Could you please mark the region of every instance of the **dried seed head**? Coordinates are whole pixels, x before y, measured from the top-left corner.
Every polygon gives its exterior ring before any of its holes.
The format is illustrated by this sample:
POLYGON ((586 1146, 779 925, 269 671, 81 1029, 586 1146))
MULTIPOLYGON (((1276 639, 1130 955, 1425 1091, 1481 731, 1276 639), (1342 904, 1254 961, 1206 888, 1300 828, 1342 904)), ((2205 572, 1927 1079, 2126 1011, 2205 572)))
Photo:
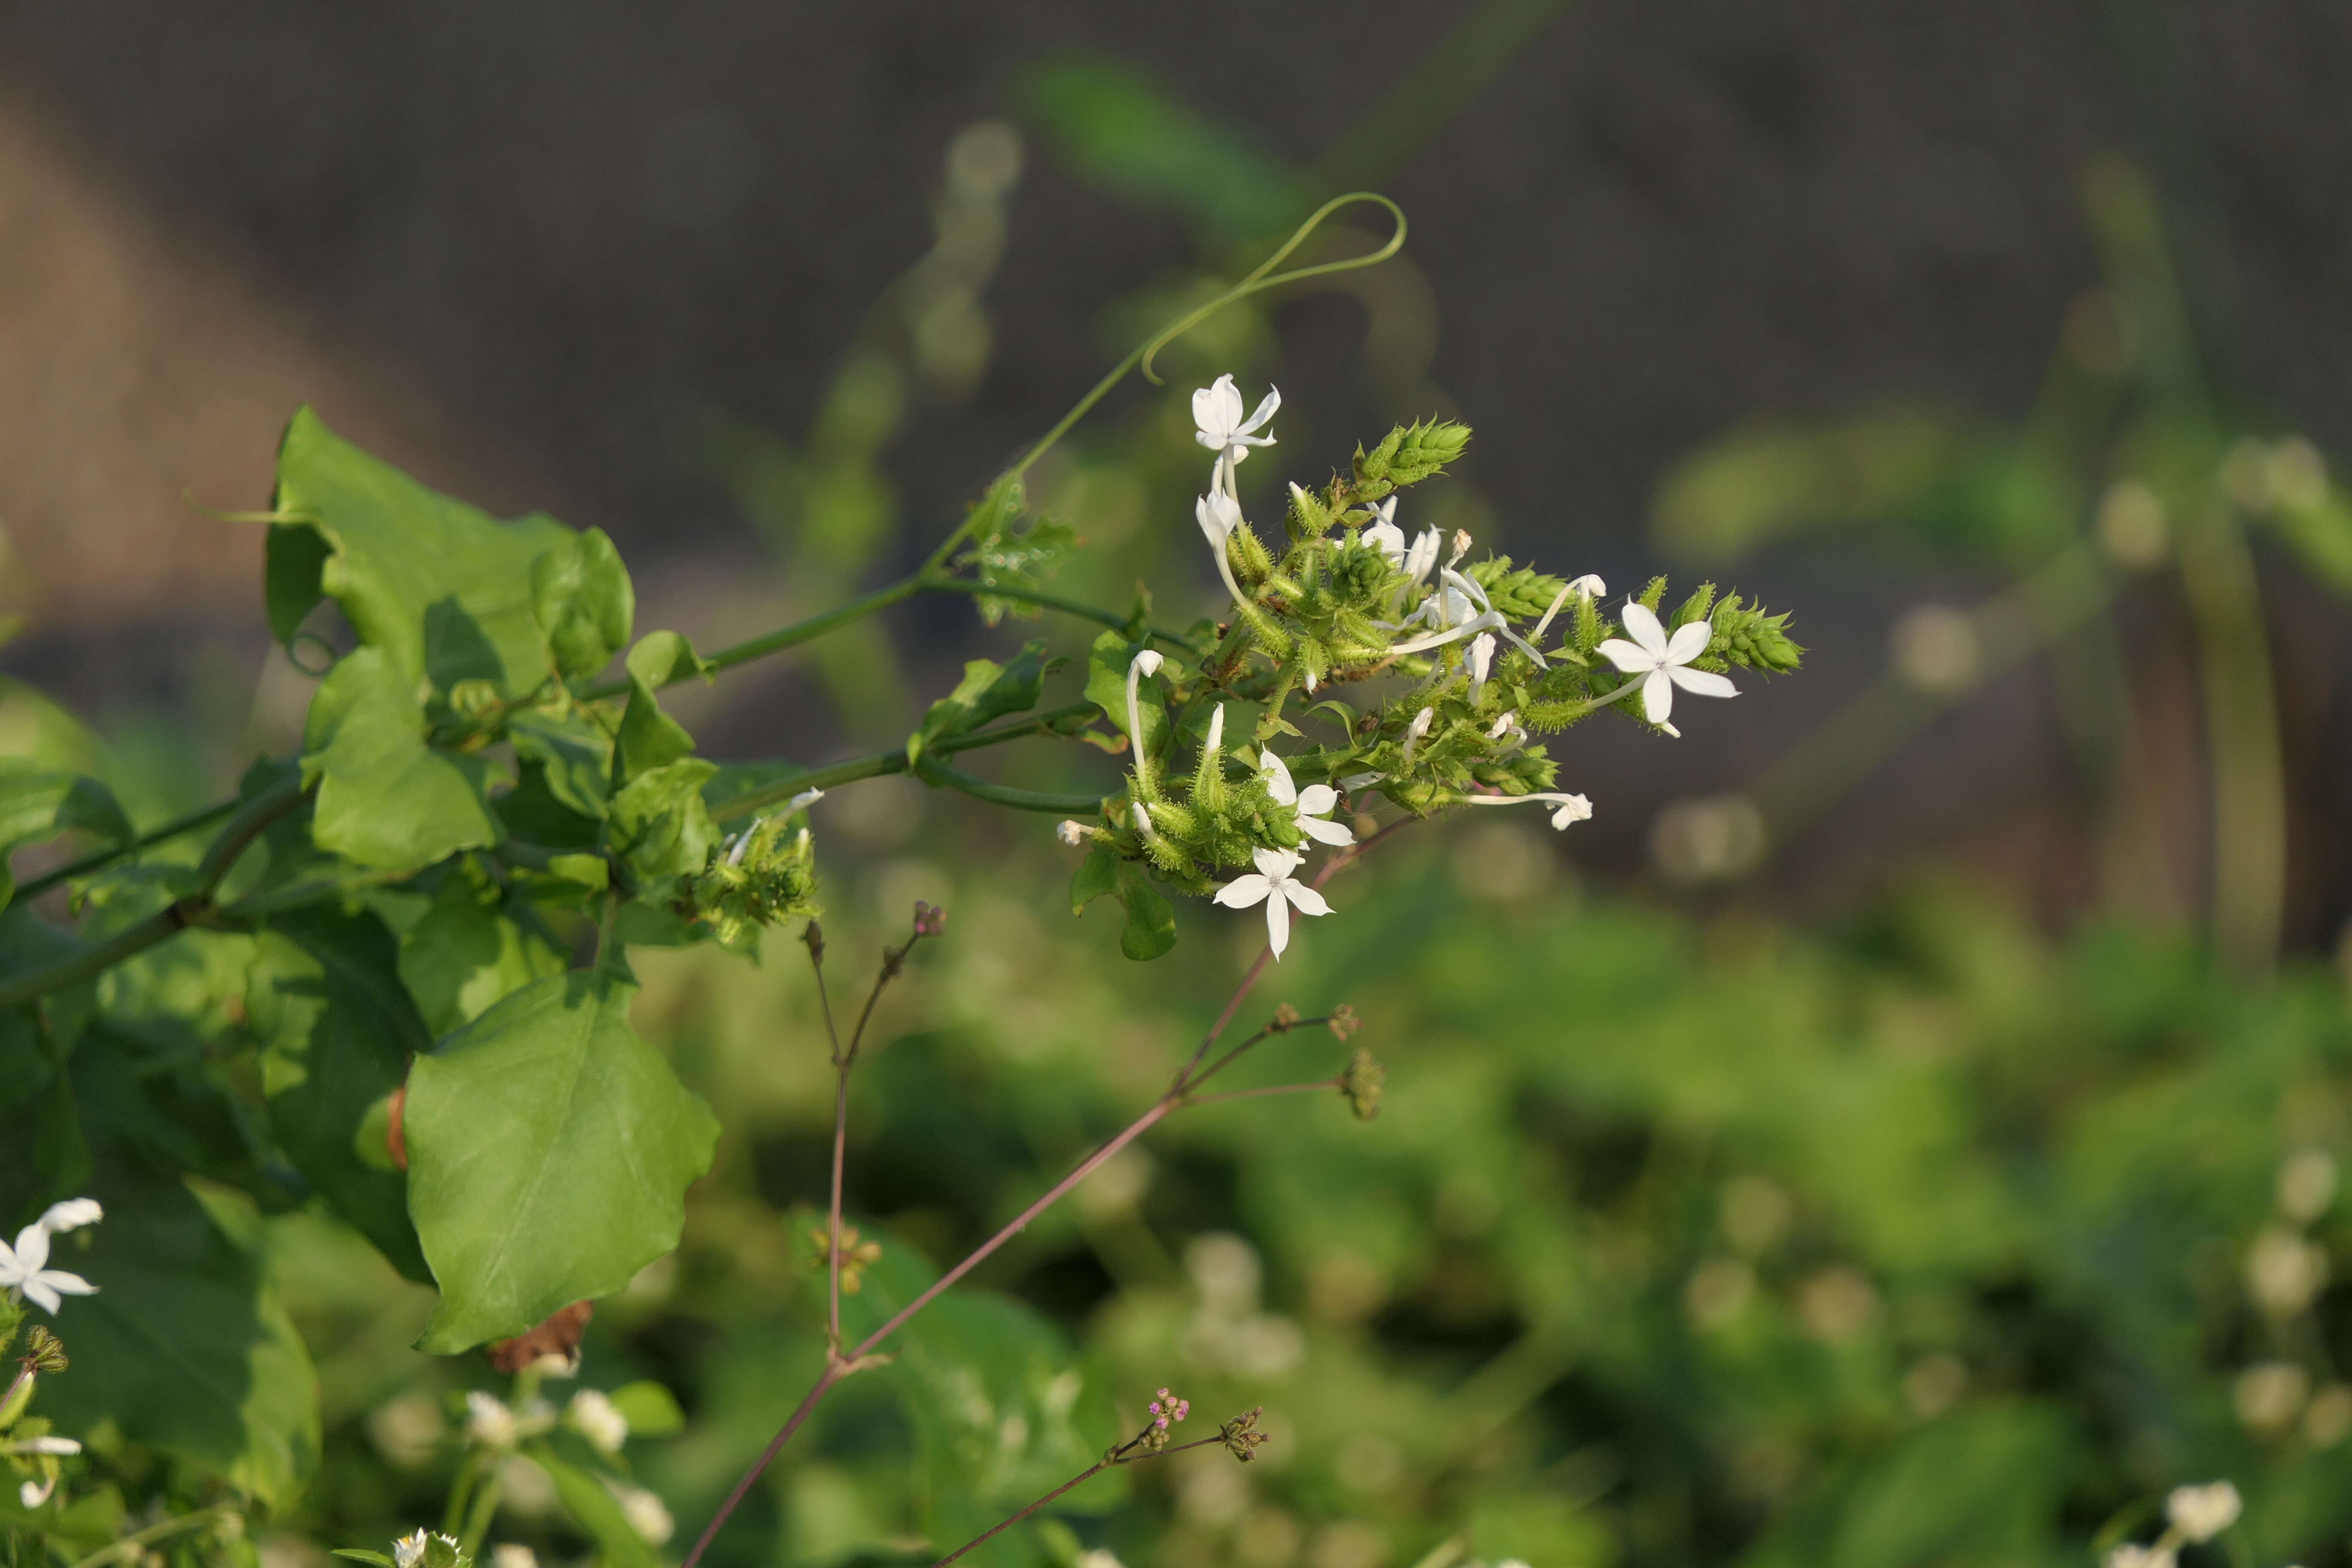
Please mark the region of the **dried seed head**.
POLYGON ((1328 1026, 1335 1037, 1343 1042, 1351 1037, 1360 1026, 1360 1020, 1349 1005, 1342 1003, 1334 1008, 1328 1021, 1328 1026))
POLYGON ((1269 1032, 1276 1033, 1285 1032, 1295 1026, 1299 1020, 1300 1016, 1296 1006, 1284 1002, 1276 1008, 1268 1026, 1269 1032))
POLYGON ((25 1353, 20 1359, 21 1364, 30 1371, 46 1373, 58 1373, 67 1370, 68 1363, 61 1342, 46 1328, 37 1324, 28 1331, 25 1353))
POLYGON ((1256 1448, 1267 1441, 1266 1435, 1256 1430, 1256 1425, 1264 1411, 1262 1406, 1255 1407, 1224 1424, 1219 1434, 1228 1450, 1239 1460, 1245 1463, 1253 1461, 1256 1448))
POLYGON ((1385 1078, 1384 1071, 1368 1049, 1360 1047, 1355 1051, 1339 1083, 1339 1090, 1360 1120, 1368 1121, 1375 1118, 1379 1112, 1385 1078))

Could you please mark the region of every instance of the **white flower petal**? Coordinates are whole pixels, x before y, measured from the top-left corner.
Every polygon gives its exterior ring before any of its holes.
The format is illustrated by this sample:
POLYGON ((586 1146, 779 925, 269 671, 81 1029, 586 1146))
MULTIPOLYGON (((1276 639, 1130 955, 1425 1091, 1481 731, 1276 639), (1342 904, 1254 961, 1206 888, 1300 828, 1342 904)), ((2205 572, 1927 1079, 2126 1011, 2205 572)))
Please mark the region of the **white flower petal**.
POLYGON ((1238 909, 1249 907, 1267 898, 1272 887, 1271 879, 1259 873, 1246 873, 1222 887, 1213 895, 1213 901, 1223 906, 1238 909))
POLYGON ((1285 898, 1303 914, 1318 917, 1331 913, 1330 906, 1319 891, 1303 884, 1294 883, 1284 889, 1285 898))
MULTIPOLYGON (((1246 436, 1264 427, 1279 408, 1281 401, 1278 390, 1270 384, 1268 393, 1247 420, 1241 423, 1234 430, 1235 436, 1246 436)), ((1234 396, 1234 407, 1237 413, 1241 401, 1237 390, 1234 396)), ((1265 444, 1273 444, 1273 437, 1264 437, 1265 444)))
POLYGON ((81 1454, 82 1445, 78 1441, 68 1436, 44 1436, 24 1440, 12 1445, 16 1452, 38 1456, 68 1457, 81 1454))
POLYGON ((68 1295, 85 1296, 95 1294, 98 1288, 79 1275, 58 1269, 46 1269, 34 1277, 47 1287, 68 1295))
POLYGON ((1299 797, 1291 775, 1282 759, 1269 749, 1261 752, 1262 774, 1269 794, 1276 803, 1286 805, 1295 805, 1299 797))
POLYGON ((1638 601, 1629 601, 1621 613, 1621 623, 1633 640, 1655 659, 1665 658, 1668 646, 1666 635, 1655 614, 1638 601))
POLYGON ((1253 858, 1260 872, 1275 881, 1278 881, 1290 876, 1301 861, 1302 857, 1295 851, 1259 847, 1253 850, 1253 858))
POLYGON ((48 1258, 50 1250, 50 1233, 37 1222, 23 1228, 17 1235, 14 1248, 14 1268, 20 1273, 28 1276, 41 1269, 48 1258))
POLYGON ((1147 648, 1138 652, 1134 657, 1129 668, 1146 678, 1158 674, 1164 662, 1164 657, 1156 650, 1147 648))
POLYGON ((60 1233, 100 1221, 103 1217, 103 1208, 97 1200, 82 1197, 66 1200, 51 1205, 41 1215, 37 1223, 52 1234, 60 1233))
POLYGON ((1675 666, 1664 671, 1675 685, 1696 695, 1722 698, 1738 696, 1738 689, 1727 677, 1717 673, 1693 669, 1683 666, 1675 666))
POLYGON ((1266 901, 1266 916, 1269 946, 1277 963, 1287 946, 1289 933, 1288 901, 1278 894, 1266 901))
POLYGON ((1676 628, 1669 638, 1665 656, 1669 663, 1685 664, 1703 654, 1712 639, 1712 627, 1708 621, 1701 619, 1676 628))
POLYGON ((1654 668, 1643 678, 1642 693, 1645 715, 1652 723, 1663 724, 1670 715, 1674 686, 1665 669, 1654 668))
POLYGON ((1352 844, 1355 837, 1349 828, 1319 816, 1302 816, 1297 820, 1297 825, 1304 835, 1319 842, 1334 847, 1352 844))
POLYGON ((1196 390, 1192 395, 1192 407, 1196 425, 1208 444, 1223 446, 1242 416, 1242 400, 1232 375, 1223 374, 1209 387, 1196 390))
POLYGON ((1625 640, 1612 638, 1601 642, 1595 651, 1610 660, 1620 670, 1629 674, 1644 672, 1656 667, 1657 659, 1647 651, 1625 640))
POLYGON ((1549 819, 1554 829, 1563 830, 1573 823, 1591 819, 1592 813, 1592 807, 1588 798, 1581 795, 1570 795, 1561 799, 1560 804, 1549 819))
POLYGON ((49 1282, 49 1277, 42 1274, 31 1274, 18 1282, 26 1297, 53 1317, 61 1307, 61 1298, 49 1282))
POLYGON ((1327 784, 1310 784, 1297 794, 1297 811, 1300 818, 1327 816, 1336 806, 1339 797, 1337 790, 1327 784))

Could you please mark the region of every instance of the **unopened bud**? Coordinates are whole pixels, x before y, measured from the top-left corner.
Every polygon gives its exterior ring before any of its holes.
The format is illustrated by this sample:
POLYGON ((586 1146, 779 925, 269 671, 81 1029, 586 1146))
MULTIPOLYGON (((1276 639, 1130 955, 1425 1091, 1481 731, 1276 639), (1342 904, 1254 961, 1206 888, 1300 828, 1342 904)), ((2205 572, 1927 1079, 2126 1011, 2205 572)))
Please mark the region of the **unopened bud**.
POLYGON ((813 919, 807 922, 803 934, 803 940, 810 952, 813 961, 821 962, 824 953, 825 942, 820 923, 813 919))
POLYGON ((1360 1047, 1355 1052, 1339 1081, 1339 1090, 1360 1121, 1369 1121, 1376 1117, 1380 1109, 1385 1077, 1384 1071, 1368 1049, 1360 1047))
POLYGON ((1065 819, 1056 826, 1056 837, 1063 845, 1072 847, 1079 847, 1086 842, 1089 830, 1087 825, 1074 819, 1065 819))
POLYGON ((1349 1005, 1343 1003, 1335 1006, 1327 1023, 1334 1037, 1343 1042, 1351 1037, 1360 1026, 1360 1020, 1349 1005))
POLYGON ((943 933, 945 920, 944 908, 919 900, 916 904, 913 928, 917 936, 937 936, 943 933))
POLYGON ((1287 1031, 1297 1024, 1300 1015, 1295 1006, 1287 1003, 1282 1003, 1275 1009, 1268 1031, 1276 1033, 1287 1031))

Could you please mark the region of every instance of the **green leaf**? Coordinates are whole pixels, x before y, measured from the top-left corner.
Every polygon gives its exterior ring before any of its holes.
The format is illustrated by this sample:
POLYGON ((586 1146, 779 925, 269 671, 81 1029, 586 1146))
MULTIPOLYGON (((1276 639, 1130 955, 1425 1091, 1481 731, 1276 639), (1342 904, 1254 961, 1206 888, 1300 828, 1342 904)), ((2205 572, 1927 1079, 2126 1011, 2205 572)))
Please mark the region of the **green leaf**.
POLYGON ((504 996, 535 980, 564 972, 564 957, 500 911, 500 894, 455 869, 444 879, 431 907, 401 941, 398 973, 415 1000, 430 1037, 440 1037, 478 1017, 504 996))
POLYGON ((520 763, 536 763, 543 769, 545 788, 560 804, 591 820, 604 816, 610 791, 614 741, 601 726, 581 713, 563 715, 527 710, 510 716, 507 731, 520 763))
POLYGON ((628 1423, 633 1436, 656 1437, 673 1435, 684 1429, 685 1419, 681 1408, 667 1387, 651 1380, 638 1380, 611 1391, 608 1398, 628 1423))
POLYGON ((718 772, 714 763, 688 757, 636 777, 614 795, 607 828, 612 843, 646 897, 656 896, 667 879, 702 871, 719 836, 702 795, 704 784, 718 772))
MULTIPOLYGON (((170 1452, 278 1510, 290 1504, 317 1460, 320 1439, 317 1378, 301 1342, 268 1285, 264 1262, 233 1239, 177 1178, 151 1166, 101 1133, 89 1193, 105 1205, 105 1222, 59 1238, 52 1265, 82 1275, 99 1288, 97 1294, 72 1301, 66 1331, 73 1360, 70 1373, 42 1383, 41 1407, 67 1432, 86 1436, 102 1422, 111 1422, 126 1438, 170 1452)), ((103 1084, 76 1080, 86 1102, 100 1102, 103 1084)))
POLYGON ((250 1025, 260 1045, 263 1085, 272 1128, 288 1157, 336 1213, 363 1234, 402 1274, 422 1282, 431 1279, 407 1208, 407 1178, 394 1168, 384 1143, 385 1105, 406 1074, 409 1053, 425 1048, 431 1037, 402 980, 398 946, 377 917, 320 907, 286 916, 258 936, 247 985, 250 1025))
POLYGON ((44 1040, 29 1009, 0 1013, 0 1147, 15 1152, 0 1163, 0 1235, 11 1236, 50 1203, 73 1194, 89 1174, 89 1163, 71 1086, 53 1047, 44 1040))
POLYGON ((652 633, 630 650, 627 660, 631 690, 619 730, 620 773, 625 781, 688 755, 694 748, 690 735, 660 709, 655 694, 659 688, 706 671, 709 667, 682 635, 667 630, 652 633))
POLYGON ((509 698, 537 688, 548 675, 548 656, 533 610, 534 563, 544 552, 573 542, 572 531, 541 513, 502 524, 475 508, 434 491, 332 433, 307 406, 289 422, 279 449, 275 510, 295 520, 272 523, 268 548, 268 605, 272 628, 281 642, 289 641, 321 595, 333 596, 366 646, 380 649, 410 690, 425 679, 445 693, 464 679, 486 679, 509 698))
POLYGON ((940 740, 963 734, 1003 715, 1029 710, 1040 700, 1046 667, 1044 641, 1030 641, 1009 665, 1001 667, 987 658, 966 662, 964 679, 949 697, 931 703, 918 731, 907 742, 906 753, 910 765, 918 762, 926 749, 940 740))
POLYGON ((1118 896, 1127 911, 1127 919, 1120 939, 1121 952, 1130 960, 1148 961, 1158 958, 1171 949, 1176 940, 1173 912, 1169 901, 1153 887, 1140 863, 1122 860, 1118 868, 1118 896))
POLYGON ((1091 846, 1087 856, 1074 875, 1071 885, 1071 902, 1074 915, 1080 914, 1095 900, 1118 891, 1118 860, 1108 846, 1097 843, 1091 846))
POLYGON ((617 1499, 600 1478, 557 1457, 547 1444, 530 1445, 528 1456, 546 1471, 563 1507, 599 1545, 599 1563, 606 1568, 658 1568, 660 1554, 630 1523, 617 1499))
POLYGON ((594 675, 629 641, 634 619, 634 586, 617 552, 603 530, 592 527, 564 544, 549 549, 532 563, 531 588, 534 616, 551 656, 567 677, 594 675))
POLYGON ((501 829, 484 795, 492 773, 487 759, 432 747, 415 684, 382 649, 366 647, 339 661, 314 695, 307 721, 302 765, 305 780, 318 783, 311 833, 320 847, 367 866, 401 871, 430 865, 463 849, 498 843, 501 829))
POLYGON ((0 756, 0 908, 5 908, 13 897, 15 883, 7 862, 16 848, 77 830, 94 834, 120 846, 135 838, 134 829, 114 795, 101 782, 71 772, 43 766, 29 756, 0 756))
POLYGON ((394 1559, 376 1552, 361 1549, 334 1549, 331 1554, 334 1556, 380 1565, 380 1568, 394 1568, 394 1559))
POLYGON ((626 1016, 634 987, 579 972, 533 982, 414 1062, 405 1110, 411 1211, 443 1297, 419 1347, 441 1354, 523 1331, 570 1302, 614 1292, 678 1241, 685 1188, 709 1167, 719 1126, 706 1105, 679 1083, 667 1062, 632 1032, 626 1016))

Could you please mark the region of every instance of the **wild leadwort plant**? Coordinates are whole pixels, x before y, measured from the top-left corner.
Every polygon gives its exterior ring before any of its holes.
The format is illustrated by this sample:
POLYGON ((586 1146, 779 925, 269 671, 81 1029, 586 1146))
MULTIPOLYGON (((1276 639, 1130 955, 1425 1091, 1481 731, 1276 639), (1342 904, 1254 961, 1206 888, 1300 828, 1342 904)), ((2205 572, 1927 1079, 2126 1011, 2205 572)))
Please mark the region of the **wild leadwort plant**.
MULTIPOLYGON (((631 1024, 632 946, 706 942, 749 952, 768 928, 797 921, 824 997, 815 838, 830 793, 898 773, 999 805, 1062 816, 1063 841, 1085 848, 1072 902, 1116 896, 1129 958, 1156 958, 1174 942, 1170 889, 1263 918, 1267 944, 1161 1095, 988 1241, 888 1311, 843 1309, 884 1253, 845 1221, 847 1089, 881 994, 946 918, 922 904, 848 1030, 826 1026, 837 1086, 829 1205, 818 1251, 827 1276, 827 1355, 819 1377, 687 1555, 693 1565, 747 1489, 833 1387, 885 1362, 899 1330, 1093 1172, 1174 1111, 1248 1095, 1330 1093, 1370 1121, 1384 1075, 1365 1049, 1325 1078, 1217 1093, 1205 1086, 1261 1042, 1315 1026, 1345 1042, 1358 1023, 1343 1005, 1306 1019, 1286 1005, 1240 1043, 1219 1046, 1297 916, 1329 918, 1328 881, 1396 828, 1457 805, 1538 805, 1561 828, 1592 814, 1538 740, 1612 706, 1669 735, 1675 695, 1730 696, 1729 671, 1794 668, 1785 620, 1705 585, 1668 611, 1663 578, 1610 612, 1597 577, 1557 578, 1398 519, 1402 500, 1463 454, 1470 431, 1445 420, 1396 426, 1318 487, 1289 482, 1277 526, 1252 522, 1239 477, 1277 451, 1272 390, 1250 411, 1230 375, 1192 399, 1210 475, 1193 509, 1225 600, 1183 631, 1051 593, 1045 582, 1076 536, 1027 508, 1024 476, 1115 384, 1215 309, 1278 284, 1384 259, 1405 232, 1368 256, 1276 270, 1330 214, 1355 197, 1329 203, 1256 271, 1132 353, 1002 476, 913 574, 820 616, 706 656, 677 631, 638 632, 632 580, 609 538, 535 515, 503 523, 420 484, 298 411, 284 436, 268 526, 266 606, 277 639, 318 681, 297 755, 255 762, 236 799, 140 834, 102 784, 34 759, 0 759, 0 850, 77 834, 102 847, 0 892, 0 1112, 21 1119, 35 1170, 0 1193, 27 1213, 88 1189, 112 1216, 89 1254, 101 1293, 75 1335, 113 1392, 61 1406, 61 1421, 157 1449, 265 1510, 291 1501, 320 1442, 308 1363, 254 1258, 217 1221, 223 1205, 317 1201, 438 1298, 419 1348, 446 1355, 485 1347, 513 1386, 468 1400, 457 1476, 439 1533, 409 1535, 370 1561, 456 1568, 483 1550, 509 1458, 530 1458, 611 1562, 646 1562, 669 1515, 629 1478, 623 1446, 644 1423, 617 1394, 553 1402, 544 1384, 569 1373, 592 1305, 677 1245, 686 1189, 711 1165, 719 1122, 631 1024), (1042 637, 1003 663, 978 658, 898 747, 831 763, 714 763, 663 704, 661 692, 817 638, 919 593, 969 596, 988 621, 1053 611, 1099 625, 1077 697, 1043 707, 1062 659, 1042 637), (1126 760, 1118 784, 1078 795, 1010 788, 965 771, 964 753, 1024 739, 1087 741, 1126 760), (230 1421, 202 1404, 217 1386, 251 1390, 230 1421), (214 838, 194 858, 163 847, 207 827, 214 838)), ((8 1281, 47 1308, 79 1277, 50 1268, 40 1222, 7 1255, 8 1281)), ((1162 1389, 1150 1424, 1087 1472, 1180 1451, 1165 1437, 1190 1407, 1162 1389)), ((1253 1411, 1209 1438, 1246 1460, 1264 1439, 1253 1411)), ((172 1481, 167 1517, 242 1518, 172 1481)))

